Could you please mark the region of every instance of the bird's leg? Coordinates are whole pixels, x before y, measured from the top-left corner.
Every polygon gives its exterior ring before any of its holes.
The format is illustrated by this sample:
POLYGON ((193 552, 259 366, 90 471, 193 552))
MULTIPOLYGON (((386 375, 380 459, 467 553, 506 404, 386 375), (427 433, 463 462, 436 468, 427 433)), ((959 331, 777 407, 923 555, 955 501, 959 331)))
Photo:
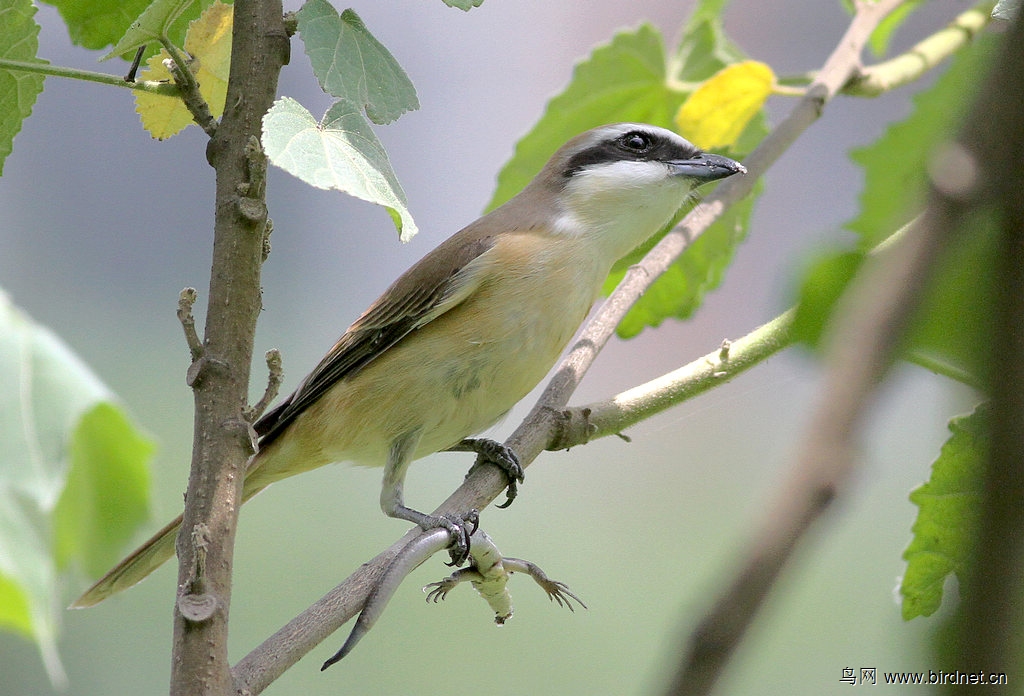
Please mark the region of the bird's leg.
POLYGON ((465 515, 449 514, 438 516, 425 514, 404 505, 404 482, 405 476, 422 433, 419 428, 398 437, 392 442, 384 472, 380 502, 382 511, 388 516, 412 522, 426 531, 436 528, 443 528, 448 531, 451 539, 450 557, 451 561, 450 565, 457 566, 464 563, 469 554, 470 536, 476 528, 477 521, 476 510, 471 511, 465 515))
POLYGON ((467 451, 474 452, 478 455, 473 468, 489 462, 505 472, 508 482, 505 502, 496 507, 501 508, 507 508, 517 496, 517 483, 524 482, 524 470, 515 451, 501 443, 493 440, 482 438, 466 438, 448 449, 451 451, 467 451))

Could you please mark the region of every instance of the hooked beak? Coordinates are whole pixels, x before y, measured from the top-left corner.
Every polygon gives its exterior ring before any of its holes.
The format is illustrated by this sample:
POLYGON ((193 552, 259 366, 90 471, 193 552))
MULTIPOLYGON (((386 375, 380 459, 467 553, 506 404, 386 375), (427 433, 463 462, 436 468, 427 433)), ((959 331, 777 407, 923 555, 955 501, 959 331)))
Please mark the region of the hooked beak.
POLYGON ((722 179, 738 173, 744 174, 748 171, 741 163, 720 155, 706 153, 702 153, 690 159, 666 162, 674 176, 684 176, 695 179, 702 183, 722 179))

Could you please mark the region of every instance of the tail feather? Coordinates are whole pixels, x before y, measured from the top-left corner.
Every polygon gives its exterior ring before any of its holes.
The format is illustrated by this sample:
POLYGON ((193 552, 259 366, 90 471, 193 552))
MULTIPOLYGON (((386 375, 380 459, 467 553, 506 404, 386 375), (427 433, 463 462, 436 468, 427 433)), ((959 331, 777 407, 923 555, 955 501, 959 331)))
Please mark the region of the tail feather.
POLYGON ((103 576, 69 606, 73 609, 86 608, 94 605, 114 594, 135 585, 174 555, 177 534, 182 522, 180 514, 151 538, 103 576))

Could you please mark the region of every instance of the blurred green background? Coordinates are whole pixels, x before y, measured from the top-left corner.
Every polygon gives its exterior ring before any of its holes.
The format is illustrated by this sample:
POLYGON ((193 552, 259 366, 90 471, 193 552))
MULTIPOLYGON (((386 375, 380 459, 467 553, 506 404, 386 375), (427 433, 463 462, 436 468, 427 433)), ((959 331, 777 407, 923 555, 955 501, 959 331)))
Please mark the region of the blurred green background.
MULTIPOLYGON (((426 605, 418 588, 449 573, 438 559, 423 565, 398 592, 381 621, 350 657, 324 674, 318 667, 343 642, 346 627, 291 670, 267 693, 440 695, 471 687, 492 694, 657 694, 690 629, 719 588, 786 471, 816 392, 818 370, 810 359, 792 350, 730 384, 629 431, 632 444, 613 438, 538 459, 511 509, 484 511, 483 524, 505 554, 531 559, 576 591, 591 608, 571 614, 552 605, 526 577, 512 580, 516 617, 499 630, 485 604, 466 585, 440 605, 426 605)), ((672 41, 691 9, 690 3, 551 0, 488 2, 467 14, 424 0, 355 5, 367 25, 393 52, 416 84, 423 108, 380 130, 422 233, 401 247, 384 211, 334 193, 310 189, 276 169, 268 185, 274 249, 264 270, 264 310, 256 350, 282 349, 288 390, 397 274, 452 232, 478 216, 512 147, 569 79, 573 63, 618 30, 650 19, 672 41)), ((130 93, 50 78, 0 178, 0 284, 25 311, 57 331, 124 400, 132 414, 158 441, 152 530, 180 509, 190 453, 191 395, 183 382, 188 356, 174 312, 180 288, 195 285, 204 304, 211 242, 212 174, 204 159, 205 136, 197 129, 161 144, 139 129, 130 93)), ((902 623, 894 593, 915 512, 906 494, 923 479, 946 434, 947 417, 967 409, 967 397, 918 368, 903 367, 884 387, 864 441, 862 468, 787 572, 739 653, 720 693, 836 694, 843 667, 938 671, 926 648, 938 619, 902 623)), ((674 368, 775 316, 791 302, 794 276, 813 252, 847 238, 838 228, 855 213, 861 178, 846 153, 877 138, 887 123, 908 113, 910 89, 873 101, 839 98, 770 173, 747 240, 719 290, 709 296, 699 317, 608 346, 573 402, 599 399, 674 368)), ((238 540, 230 651, 235 660, 405 531, 378 511, 379 471, 332 466, 274 486, 245 508, 238 540)), ((141 586, 96 608, 65 614, 61 652, 74 694, 160 693, 167 689, 175 572, 168 564, 141 586)), ((846 27, 847 17, 836 3, 735 0, 727 13, 726 28, 749 54, 784 75, 818 68, 846 27)), ((442 454, 413 466, 406 490, 411 505, 430 510, 458 484, 470 462, 466 455, 442 454)), ((52 693, 33 645, 0 633, 0 695, 52 693)), ((56 63, 95 70, 98 54, 72 48, 54 9, 43 6, 40 54, 56 63)), ((327 107, 296 41, 280 87, 319 114, 327 107)), ((933 1, 899 33, 896 51, 943 25, 963 2, 933 1)), ((528 400, 492 433, 505 437, 524 413, 528 400)), ((792 104, 776 97, 770 104, 776 122, 792 104)), ((84 579, 65 589, 68 601, 87 584, 84 579)), ((266 372, 258 367, 254 397, 266 372)))

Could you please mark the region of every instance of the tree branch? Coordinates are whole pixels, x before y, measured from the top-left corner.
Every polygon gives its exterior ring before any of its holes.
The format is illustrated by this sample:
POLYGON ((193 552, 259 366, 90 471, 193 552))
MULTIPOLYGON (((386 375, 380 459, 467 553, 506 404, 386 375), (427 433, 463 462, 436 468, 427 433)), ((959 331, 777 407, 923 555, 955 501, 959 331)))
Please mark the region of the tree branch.
POLYGON ((22 61, 0 58, 0 69, 87 81, 172 97, 179 97, 181 93, 177 85, 166 82, 155 81, 129 82, 122 76, 53 65, 45 62, 29 61, 22 61))
POLYGON ((280 68, 288 61, 288 40, 283 27, 281 0, 239 0, 235 1, 231 64, 225 113, 207 148, 207 158, 216 173, 216 200, 213 256, 206 325, 200 365, 190 368, 195 404, 193 457, 182 527, 177 540, 179 593, 174 612, 174 635, 170 692, 172 696, 223 695, 233 690, 227 654, 227 643, 233 547, 245 465, 253 449, 249 423, 245 418, 255 325, 261 307, 260 272, 266 234, 266 214, 253 216, 253 205, 243 205, 243 191, 250 196, 262 186, 252 186, 251 138, 260 134, 262 118, 274 99, 280 68))
POLYGON ((986 0, 956 17, 949 25, 914 45, 912 48, 889 60, 866 67, 855 76, 843 90, 845 95, 874 97, 918 79, 973 40, 990 22, 993 2, 986 0))
POLYGON ((180 91, 180 97, 196 123, 211 137, 216 133, 217 122, 200 90, 198 82, 185 56, 169 39, 163 38, 160 42, 170 58, 163 61, 174 80, 180 91))
POLYGON ((791 344, 790 332, 796 311, 791 309, 736 341, 724 341, 720 348, 669 373, 605 400, 562 410, 559 417, 560 425, 556 438, 547 447, 551 450, 567 449, 601 437, 619 434, 622 430, 724 383, 762 362, 791 344))
MULTIPOLYGON (((1020 466, 1024 443, 1024 238, 1024 116, 1021 112, 1019 95, 1024 87, 1024 16, 1020 10, 967 118, 960 139, 970 172, 976 172, 975 190, 949 192, 950 204, 976 208, 987 204, 999 222, 999 251, 993 283, 996 293, 991 352, 992 370, 989 380, 993 404, 992 445, 984 481, 981 526, 968 576, 962 583, 963 608, 955 625, 957 655, 966 669, 1010 673, 1010 686, 995 690, 1007 694, 1019 688, 1022 641, 1024 579, 1024 467, 1020 466)), ((968 686, 967 693, 993 692, 990 685, 968 686)), ((964 687, 948 686, 946 692, 964 693, 964 687)))
MULTIPOLYGON (((824 105, 844 86, 859 66, 860 47, 878 20, 899 4, 899 0, 884 0, 861 8, 840 44, 819 73, 816 81, 788 116, 744 162, 749 176, 727 179, 703 203, 692 211, 647 254, 641 263, 631 269, 592 320, 587 325, 555 373, 537 404, 505 444, 516 451, 525 467, 554 442, 558 431, 558 414, 592 362, 630 306, 727 207, 749 193, 755 182, 821 114, 824 105)), ((234 668, 236 689, 255 696, 305 654, 357 613, 388 562, 421 531, 413 529, 383 552, 365 564, 334 589, 243 658, 234 668)), ((462 484, 433 514, 482 509, 499 495, 506 485, 505 477, 493 467, 480 467, 473 470, 462 484)))

